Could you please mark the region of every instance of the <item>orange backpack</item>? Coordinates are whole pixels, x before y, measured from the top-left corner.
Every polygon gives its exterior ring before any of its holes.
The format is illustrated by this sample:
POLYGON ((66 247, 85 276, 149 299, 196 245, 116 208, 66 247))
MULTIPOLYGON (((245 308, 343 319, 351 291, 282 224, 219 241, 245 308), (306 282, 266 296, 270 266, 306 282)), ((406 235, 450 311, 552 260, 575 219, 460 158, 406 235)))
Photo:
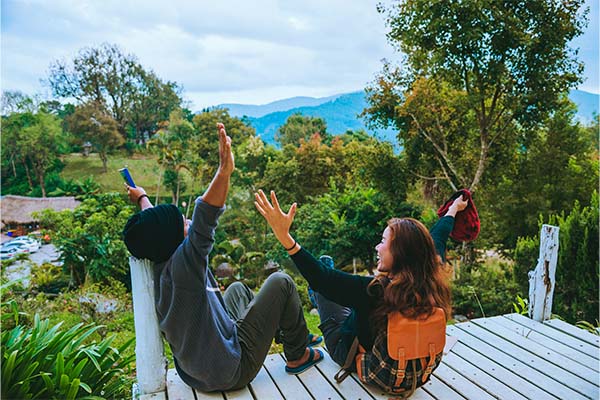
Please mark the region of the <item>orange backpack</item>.
POLYGON ((426 383, 433 371, 440 363, 446 340, 446 319, 445 312, 440 308, 434 308, 433 314, 424 319, 415 319, 407 318, 398 312, 388 313, 387 330, 380 333, 376 336, 372 349, 368 353, 358 342, 358 338, 355 338, 343 367, 335 376, 337 382, 343 381, 350 373, 349 368, 354 362, 360 380, 365 383, 377 386, 388 393, 408 397, 419 387, 426 383))

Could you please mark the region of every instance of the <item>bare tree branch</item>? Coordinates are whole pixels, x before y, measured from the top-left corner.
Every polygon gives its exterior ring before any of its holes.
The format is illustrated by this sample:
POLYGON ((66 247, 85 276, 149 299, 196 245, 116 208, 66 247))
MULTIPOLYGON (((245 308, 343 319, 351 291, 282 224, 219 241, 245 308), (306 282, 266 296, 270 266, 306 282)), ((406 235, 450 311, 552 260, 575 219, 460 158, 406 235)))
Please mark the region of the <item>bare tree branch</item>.
MULTIPOLYGON (((457 177, 457 179, 462 180, 461 176, 453 165, 447 154, 433 139, 421 126, 418 120, 414 114, 410 113, 409 114, 417 126, 418 131, 433 145, 439 156, 441 156, 453 175, 457 177)), ((447 176, 444 165, 442 164, 444 171, 447 176)))

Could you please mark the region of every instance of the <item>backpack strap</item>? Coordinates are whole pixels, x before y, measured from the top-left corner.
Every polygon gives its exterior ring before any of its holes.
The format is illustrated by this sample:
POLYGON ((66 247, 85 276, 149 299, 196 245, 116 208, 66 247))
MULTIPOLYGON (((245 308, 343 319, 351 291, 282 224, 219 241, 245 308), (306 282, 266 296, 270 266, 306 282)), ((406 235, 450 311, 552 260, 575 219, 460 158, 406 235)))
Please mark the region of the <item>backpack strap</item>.
POLYGON ((355 338, 351 346, 343 366, 336 374, 334 377, 337 383, 341 383, 351 372, 351 367, 355 360, 356 354, 357 356, 359 343, 358 337, 355 338))
POLYGON ((405 353, 405 349, 402 347, 398 349, 397 358, 398 356, 398 365, 396 373, 396 379, 395 386, 400 386, 403 381, 405 377, 405 373, 407 364, 405 353))
POLYGON ((432 372, 435 364, 436 348, 435 344, 431 343, 429 345, 429 362, 423 373, 422 378, 422 383, 425 383, 432 372))

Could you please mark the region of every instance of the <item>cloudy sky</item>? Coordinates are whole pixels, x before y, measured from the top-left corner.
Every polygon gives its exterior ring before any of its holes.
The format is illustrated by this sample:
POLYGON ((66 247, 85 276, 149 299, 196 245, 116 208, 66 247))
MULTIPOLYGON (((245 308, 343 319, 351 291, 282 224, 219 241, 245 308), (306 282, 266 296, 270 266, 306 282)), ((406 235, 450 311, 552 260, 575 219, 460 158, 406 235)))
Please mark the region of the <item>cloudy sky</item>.
MULTIPOLYGON (((222 103, 264 104, 275 100, 296 96, 321 97, 363 89, 380 69, 382 58, 398 59, 385 39, 386 30, 383 18, 375 9, 376 1, 356 0, 310 0, 298 1, 264 0, 159 1, 106 0, 1 0, 1 89, 48 96, 48 90, 40 81, 46 77, 49 64, 56 59, 72 60, 80 48, 99 45, 104 42, 118 44, 124 52, 135 54, 143 66, 154 71, 163 79, 178 82, 184 89, 184 98, 190 102, 193 110, 222 103)), ((598 60, 598 0, 586 0, 591 9, 589 25, 584 35, 571 44, 580 48, 580 57, 586 65, 586 80, 579 89, 600 94, 598 60)))

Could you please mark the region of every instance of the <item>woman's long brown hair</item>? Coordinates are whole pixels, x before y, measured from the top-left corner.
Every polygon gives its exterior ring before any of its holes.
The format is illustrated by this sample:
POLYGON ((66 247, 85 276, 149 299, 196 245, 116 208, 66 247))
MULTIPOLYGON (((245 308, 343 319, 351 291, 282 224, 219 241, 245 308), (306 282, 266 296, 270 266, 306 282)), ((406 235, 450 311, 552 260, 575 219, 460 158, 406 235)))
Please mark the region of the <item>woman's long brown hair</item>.
POLYGON ((387 321, 387 314, 394 311, 398 311, 407 318, 425 318, 431 315, 436 307, 442 308, 446 314, 446 318, 450 317, 451 307, 450 290, 443 271, 441 259, 437 254, 433 240, 427 228, 417 220, 410 218, 395 218, 388 221, 388 226, 391 232, 390 248, 393 258, 393 265, 390 272, 394 276, 391 281, 385 276, 379 274, 369 285, 369 291, 373 296, 382 297, 371 318, 374 329, 380 329, 387 321))

